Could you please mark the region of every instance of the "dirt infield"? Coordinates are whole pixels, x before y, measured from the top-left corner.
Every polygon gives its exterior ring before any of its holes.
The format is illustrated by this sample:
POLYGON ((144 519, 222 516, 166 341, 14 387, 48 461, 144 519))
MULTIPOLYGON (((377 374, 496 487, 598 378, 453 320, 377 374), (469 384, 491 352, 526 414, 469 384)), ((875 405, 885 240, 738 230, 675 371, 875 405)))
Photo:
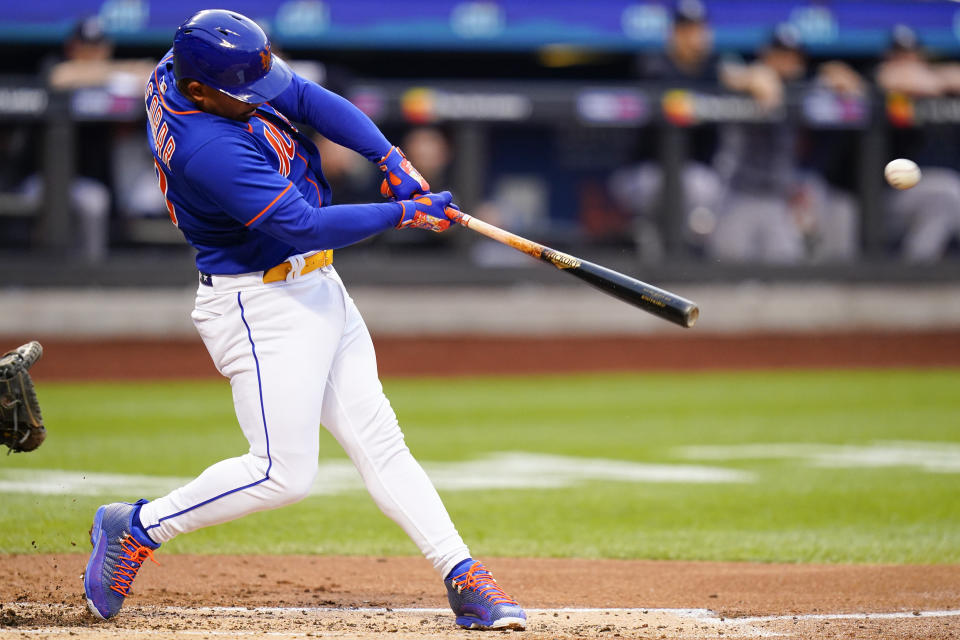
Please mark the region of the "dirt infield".
MULTIPOLYGON (((588 371, 702 370, 740 368, 914 367, 960 366, 960 332, 873 333, 709 335, 678 332, 676 336, 528 337, 375 337, 380 373, 386 376, 434 375, 438 376, 583 372, 588 371)), ((95 341, 40 338, 46 353, 32 371, 39 380, 105 380, 194 378, 218 376, 199 338, 186 340, 123 340, 95 341)), ((23 336, 4 339, 11 348, 36 337, 23 336)))
MULTIPOLYGON (((960 628, 960 566, 830 566, 556 559, 498 559, 487 560, 505 588, 529 608, 529 629, 519 637, 535 640, 550 638, 751 638, 775 635, 788 638, 958 638, 960 628)), ((107 623, 97 622, 85 612, 80 578, 86 557, 77 554, 0 556, 0 570, 5 577, 0 592, 0 638, 70 638, 309 637, 374 638, 386 633, 398 638, 477 637, 454 628, 438 578, 422 558, 376 558, 160 555, 161 566, 146 565, 121 616, 107 623)))

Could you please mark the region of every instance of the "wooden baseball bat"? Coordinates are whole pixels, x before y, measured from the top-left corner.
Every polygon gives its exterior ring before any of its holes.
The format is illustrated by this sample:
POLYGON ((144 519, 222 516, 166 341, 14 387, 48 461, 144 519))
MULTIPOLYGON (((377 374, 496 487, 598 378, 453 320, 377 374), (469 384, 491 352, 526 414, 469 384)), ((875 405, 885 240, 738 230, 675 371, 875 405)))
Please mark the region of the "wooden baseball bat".
POLYGON ((586 282, 612 296, 666 320, 687 328, 693 327, 699 317, 699 308, 695 303, 680 296, 604 267, 555 250, 512 233, 459 211, 448 209, 448 215, 461 225, 478 233, 531 256, 552 264, 557 268, 586 282))

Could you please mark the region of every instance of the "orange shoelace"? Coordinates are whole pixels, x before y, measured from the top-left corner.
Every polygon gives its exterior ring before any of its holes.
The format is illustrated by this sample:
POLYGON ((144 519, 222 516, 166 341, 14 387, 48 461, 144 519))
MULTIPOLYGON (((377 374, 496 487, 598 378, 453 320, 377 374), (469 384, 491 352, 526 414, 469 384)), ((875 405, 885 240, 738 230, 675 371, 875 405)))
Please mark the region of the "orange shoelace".
POLYGON ((128 533, 121 539, 122 554, 118 560, 114 571, 113 582, 110 589, 126 597, 133 582, 144 560, 148 558, 156 564, 161 564, 153 557, 153 550, 141 544, 128 533))
POLYGON ((466 573, 454 577, 452 580, 459 593, 465 588, 474 590, 482 597, 489 599, 494 604, 506 604, 517 605, 518 603, 509 597, 496 582, 493 577, 479 562, 475 562, 466 573))

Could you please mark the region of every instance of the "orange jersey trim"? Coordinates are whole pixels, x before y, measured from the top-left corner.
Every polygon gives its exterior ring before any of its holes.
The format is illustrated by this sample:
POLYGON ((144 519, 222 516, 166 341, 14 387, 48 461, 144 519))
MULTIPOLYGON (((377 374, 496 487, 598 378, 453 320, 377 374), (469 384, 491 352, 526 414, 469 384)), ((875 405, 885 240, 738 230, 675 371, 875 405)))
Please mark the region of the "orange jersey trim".
MULTIPOLYGON (((318 201, 318 207, 322 206, 322 200, 320 194, 319 188, 317 183, 305 174, 304 176, 306 180, 312 184, 315 188, 317 193, 318 201)), ((297 156, 302 160, 309 170, 309 164, 307 160, 297 151, 297 156)))
POLYGON ((318 207, 322 206, 321 198, 320 195, 319 188, 316 182, 308 177, 304 176, 308 182, 310 182, 315 188, 317 193, 318 201, 318 207))
POLYGON ((291 181, 284 190, 279 194, 259 213, 244 225, 248 227, 268 211, 289 189, 293 186, 291 181))
MULTIPOLYGON (((165 110, 172 114, 179 115, 184 115, 202 113, 202 110, 176 111, 171 109, 166 105, 163 94, 159 89, 159 85, 160 85, 157 74, 157 68, 154 69, 154 79, 157 90, 157 94, 160 98, 160 102, 165 110)), ((171 56, 159 62, 163 64, 168 60, 172 58, 172 56, 171 56)))

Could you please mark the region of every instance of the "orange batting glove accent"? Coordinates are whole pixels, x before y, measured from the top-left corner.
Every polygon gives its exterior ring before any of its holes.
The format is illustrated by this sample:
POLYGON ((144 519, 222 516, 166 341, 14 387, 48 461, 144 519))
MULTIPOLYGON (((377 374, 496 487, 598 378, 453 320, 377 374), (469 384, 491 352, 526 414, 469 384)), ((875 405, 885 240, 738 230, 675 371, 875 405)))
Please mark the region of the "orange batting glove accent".
POLYGON ((453 196, 447 191, 437 193, 428 193, 420 195, 415 199, 399 201, 404 210, 396 228, 416 228, 439 232, 447 230, 451 226, 451 221, 446 212, 451 209, 450 202, 453 196))
POLYGON ((379 168, 385 175, 380 187, 381 194, 386 198, 398 200, 408 200, 418 194, 429 192, 430 188, 429 184, 407 159, 398 147, 394 146, 378 162, 379 168))

